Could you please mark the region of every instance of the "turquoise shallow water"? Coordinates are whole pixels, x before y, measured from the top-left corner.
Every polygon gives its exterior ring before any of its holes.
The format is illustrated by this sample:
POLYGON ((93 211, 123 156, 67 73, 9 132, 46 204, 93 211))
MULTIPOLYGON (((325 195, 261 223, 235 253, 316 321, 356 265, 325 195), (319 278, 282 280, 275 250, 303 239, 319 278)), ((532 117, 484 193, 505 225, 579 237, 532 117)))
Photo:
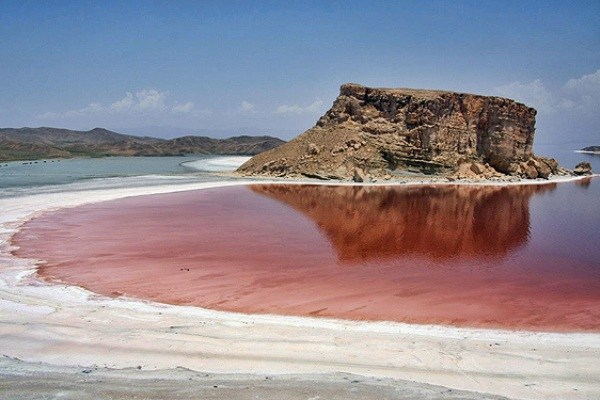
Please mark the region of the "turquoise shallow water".
POLYGON ((219 171, 233 171, 248 158, 232 156, 222 157, 197 155, 185 157, 115 157, 96 159, 43 160, 23 162, 0 163, 0 199, 22 196, 63 192, 102 189, 113 189, 160 185, 171 185, 233 179, 222 175, 214 175, 219 171))
POLYGON ((208 158, 204 156, 190 156, 188 157, 118 157, 48 160, 2 163, 0 167, 0 188, 19 188, 62 184, 66 184, 86 179, 160 175, 174 176, 181 175, 190 175, 196 171, 185 167, 184 163, 208 158))

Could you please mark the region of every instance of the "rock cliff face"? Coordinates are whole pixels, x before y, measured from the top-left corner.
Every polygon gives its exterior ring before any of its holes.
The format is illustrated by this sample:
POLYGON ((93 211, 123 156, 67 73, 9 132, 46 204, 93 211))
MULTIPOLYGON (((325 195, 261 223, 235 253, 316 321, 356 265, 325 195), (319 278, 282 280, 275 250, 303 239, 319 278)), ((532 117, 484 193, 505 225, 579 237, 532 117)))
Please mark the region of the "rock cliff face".
POLYGON ((280 176, 304 176, 328 179, 351 179, 361 181, 370 177, 387 178, 412 172, 455 175, 467 177, 481 176, 490 177, 507 174, 531 178, 546 177, 559 171, 557 161, 534 157, 532 152, 536 110, 509 99, 431 90, 395 89, 370 88, 355 84, 341 85, 340 94, 329 111, 317 121, 316 126, 284 145, 256 156, 237 170, 244 174, 280 176))

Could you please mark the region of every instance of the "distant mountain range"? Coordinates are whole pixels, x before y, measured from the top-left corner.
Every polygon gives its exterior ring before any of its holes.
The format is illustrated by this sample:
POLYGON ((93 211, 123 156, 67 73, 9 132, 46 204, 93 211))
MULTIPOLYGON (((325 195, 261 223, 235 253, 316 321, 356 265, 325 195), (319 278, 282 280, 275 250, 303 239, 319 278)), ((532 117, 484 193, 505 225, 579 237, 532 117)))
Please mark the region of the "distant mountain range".
POLYGON ((89 131, 77 131, 65 129, 42 127, 40 128, 0 128, 0 161, 29 160, 33 159, 83 157, 126 156, 177 156, 189 154, 242 155, 253 155, 274 148, 286 142, 270 136, 237 136, 225 139, 218 139, 202 136, 186 136, 169 140, 149 137, 142 137, 117 133, 101 128, 95 128, 89 131))

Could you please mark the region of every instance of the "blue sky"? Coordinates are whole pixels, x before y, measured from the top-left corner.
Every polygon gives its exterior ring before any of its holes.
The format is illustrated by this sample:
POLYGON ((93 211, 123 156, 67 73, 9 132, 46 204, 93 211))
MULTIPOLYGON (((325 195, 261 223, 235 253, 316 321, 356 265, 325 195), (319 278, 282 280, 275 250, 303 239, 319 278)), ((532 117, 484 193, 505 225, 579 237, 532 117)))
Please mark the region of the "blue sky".
POLYGON ((0 1, 0 127, 43 126, 89 129, 99 126, 123 132, 168 137, 191 133, 223 136, 266 133, 289 139, 310 127, 330 107, 342 83, 354 82, 372 86, 430 88, 511 97, 539 109, 536 141, 546 143, 580 142, 600 145, 600 1, 502 1, 339 1, 258 1, 131 1, 127 2, 49 1, 0 1))

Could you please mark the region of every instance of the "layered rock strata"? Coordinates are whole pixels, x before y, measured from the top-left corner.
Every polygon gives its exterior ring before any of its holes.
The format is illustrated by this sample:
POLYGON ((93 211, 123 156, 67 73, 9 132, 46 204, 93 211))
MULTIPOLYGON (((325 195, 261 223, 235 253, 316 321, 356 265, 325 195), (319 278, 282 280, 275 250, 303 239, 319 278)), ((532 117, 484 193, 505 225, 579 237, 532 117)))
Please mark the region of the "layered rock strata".
POLYGON ((331 109, 319 119, 315 126, 288 143, 256 156, 240 167, 239 172, 246 175, 289 176, 301 176, 324 179, 337 179, 361 181, 376 178, 387 178, 414 173, 425 174, 439 174, 457 177, 498 177, 510 175, 528 178, 546 178, 553 174, 564 173, 555 160, 534 156, 532 151, 535 129, 536 110, 506 98, 427 90, 370 88, 356 84, 344 84, 331 109))

